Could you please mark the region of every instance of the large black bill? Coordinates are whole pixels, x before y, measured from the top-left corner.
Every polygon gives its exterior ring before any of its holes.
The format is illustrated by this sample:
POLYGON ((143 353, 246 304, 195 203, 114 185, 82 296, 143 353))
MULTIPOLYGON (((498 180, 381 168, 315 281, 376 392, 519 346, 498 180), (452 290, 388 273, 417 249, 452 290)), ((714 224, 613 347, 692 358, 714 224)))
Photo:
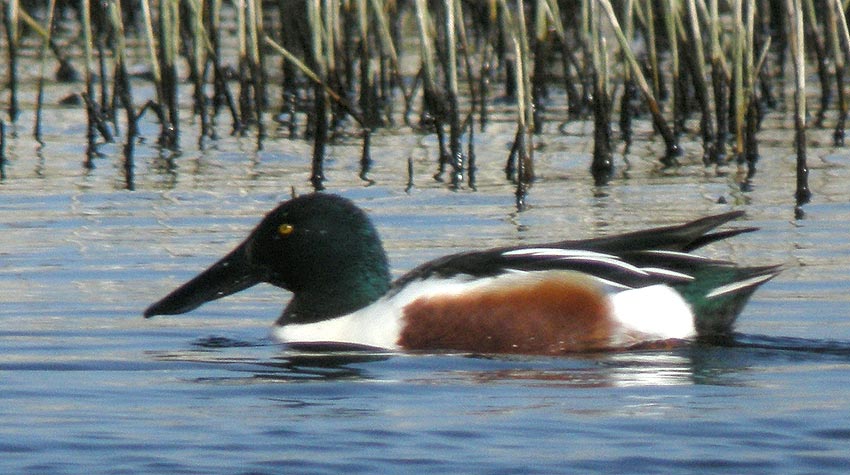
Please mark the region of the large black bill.
POLYGON ((176 289, 159 301, 147 308, 144 313, 144 317, 148 318, 157 315, 169 315, 186 313, 207 302, 241 291, 262 281, 263 277, 259 271, 250 265, 245 254, 245 246, 241 245, 229 254, 188 282, 176 289))

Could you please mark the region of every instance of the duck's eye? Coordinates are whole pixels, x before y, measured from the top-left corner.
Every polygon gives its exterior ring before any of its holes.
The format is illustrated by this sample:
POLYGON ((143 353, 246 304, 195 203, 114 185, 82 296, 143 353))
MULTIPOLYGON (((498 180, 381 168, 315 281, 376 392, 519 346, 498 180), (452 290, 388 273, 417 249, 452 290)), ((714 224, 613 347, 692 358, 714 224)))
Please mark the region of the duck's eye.
POLYGON ((293 225, 288 223, 285 223, 278 226, 278 234, 282 236, 287 236, 291 234, 294 230, 295 229, 293 225))

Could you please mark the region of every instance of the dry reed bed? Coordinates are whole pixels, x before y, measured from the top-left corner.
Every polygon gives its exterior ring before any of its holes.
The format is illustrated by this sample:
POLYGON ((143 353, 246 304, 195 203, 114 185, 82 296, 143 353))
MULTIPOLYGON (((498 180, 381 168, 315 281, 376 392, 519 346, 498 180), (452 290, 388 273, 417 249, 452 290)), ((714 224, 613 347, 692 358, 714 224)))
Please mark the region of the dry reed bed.
POLYGON ((665 146, 658 159, 666 167, 677 166, 686 119, 698 117, 705 166, 718 166, 732 161, 748 168, 747 182, 755 174, 761 118, 787 93, 794 94, 795 145, 797 153, 796 209, 810 200, 806 162, 806 65, 815 65, 820 83, 820 102, 814 125, 823 127, 828 112, 834 112, 834 142, 843 144, 848 106, 845 77, 850 47, 845 4, 838 0, 621 0, 470 0, 280 0, 223 2, 219 0, 114 0, 67 2, 52 0, 2 0, 6 50, 7 120, 15 121, 19 114, 17 77, 24 40, 37 38, 40 69, 34 136, 40 140, 45 75, 54 70, 60 80, 80 77, 91 155, 100 141, 112 141, 123 129, 127 173, 132 173, 132 147, 139 133, 137 124, 143 113, 154 113, 160 125, 159 142, 164 148, 180 148, 181 94, 192 94, 192 110, 201 124, 201 141, 215 136, 221 115, 229 119, 231 133, 256 133, 261 141, 271 117, 287 125, 290 134, 313 140, 312 184, 322 189, 324 148, 339 130, 353 128, 363 134, 362 177, 368 180, 370 133, 400 122, 437 134, 440 143, 435 178, 447 180, 453 187, 474 186, 475 157, 472 136, 487 127, 494 96, 510 98, 516 124, 515 143, 505 161, 506 176, 516 184, 517 206, 521 208, 534 177, 534 142, 545 121, 594 120, 594 154, 590 169, 597 184, 604 184, 613 176, 615 139, 628 154, 633 118, 648 115, 665 146), (141 105, 135 97, 127 58, 141 55, 156 89, 155 99, 141 105), (74 34, 54 34, 61 19, 74 34), (567 102, 553 107, 550 101, 556 96, 567 102))

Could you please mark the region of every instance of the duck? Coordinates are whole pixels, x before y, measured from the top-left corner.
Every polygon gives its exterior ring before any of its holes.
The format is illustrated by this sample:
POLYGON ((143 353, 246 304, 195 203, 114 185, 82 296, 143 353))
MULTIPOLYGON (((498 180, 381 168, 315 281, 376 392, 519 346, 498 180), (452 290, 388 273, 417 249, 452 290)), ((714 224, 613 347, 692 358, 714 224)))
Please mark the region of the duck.
POLYGON ((518 245, 455 253, 427 262, 392 280, 389 262, 378 232, 368 215, 350 200, 324 191, 294 197, 269 212, 238 247, 145 310, 144 317, 181 314, 263 282, 288 290, 292 295, 271 331, 278 341, 295 347, 372 349, 405 352, 464 352, 478 354, 554 355, 646 348, 666 348, 695 341, 714 341, 732 336, 734 322, 755 290, 779 274, 780 265, 742 267, 732 262, 698 255, 692 251, 715 242, 757 230, 754 226, 720 230, 715 229, 744 215, 743 211, 730 211, 680 224, 596 238, 531 245, 518 245))

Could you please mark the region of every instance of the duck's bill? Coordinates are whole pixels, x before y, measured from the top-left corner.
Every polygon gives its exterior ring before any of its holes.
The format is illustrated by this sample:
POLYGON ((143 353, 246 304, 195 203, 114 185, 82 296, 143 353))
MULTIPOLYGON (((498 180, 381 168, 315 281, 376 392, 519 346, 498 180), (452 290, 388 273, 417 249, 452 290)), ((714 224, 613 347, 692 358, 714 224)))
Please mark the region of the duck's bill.
POLYGON ((248 262, 244 244, 240 246, 206 270, 146 309, 143 316, 147 318, 157 315, 170 315, 186 313, 209 301, 215 300, 240 291, 252 286, 262 281, 262 276, 248 262))

